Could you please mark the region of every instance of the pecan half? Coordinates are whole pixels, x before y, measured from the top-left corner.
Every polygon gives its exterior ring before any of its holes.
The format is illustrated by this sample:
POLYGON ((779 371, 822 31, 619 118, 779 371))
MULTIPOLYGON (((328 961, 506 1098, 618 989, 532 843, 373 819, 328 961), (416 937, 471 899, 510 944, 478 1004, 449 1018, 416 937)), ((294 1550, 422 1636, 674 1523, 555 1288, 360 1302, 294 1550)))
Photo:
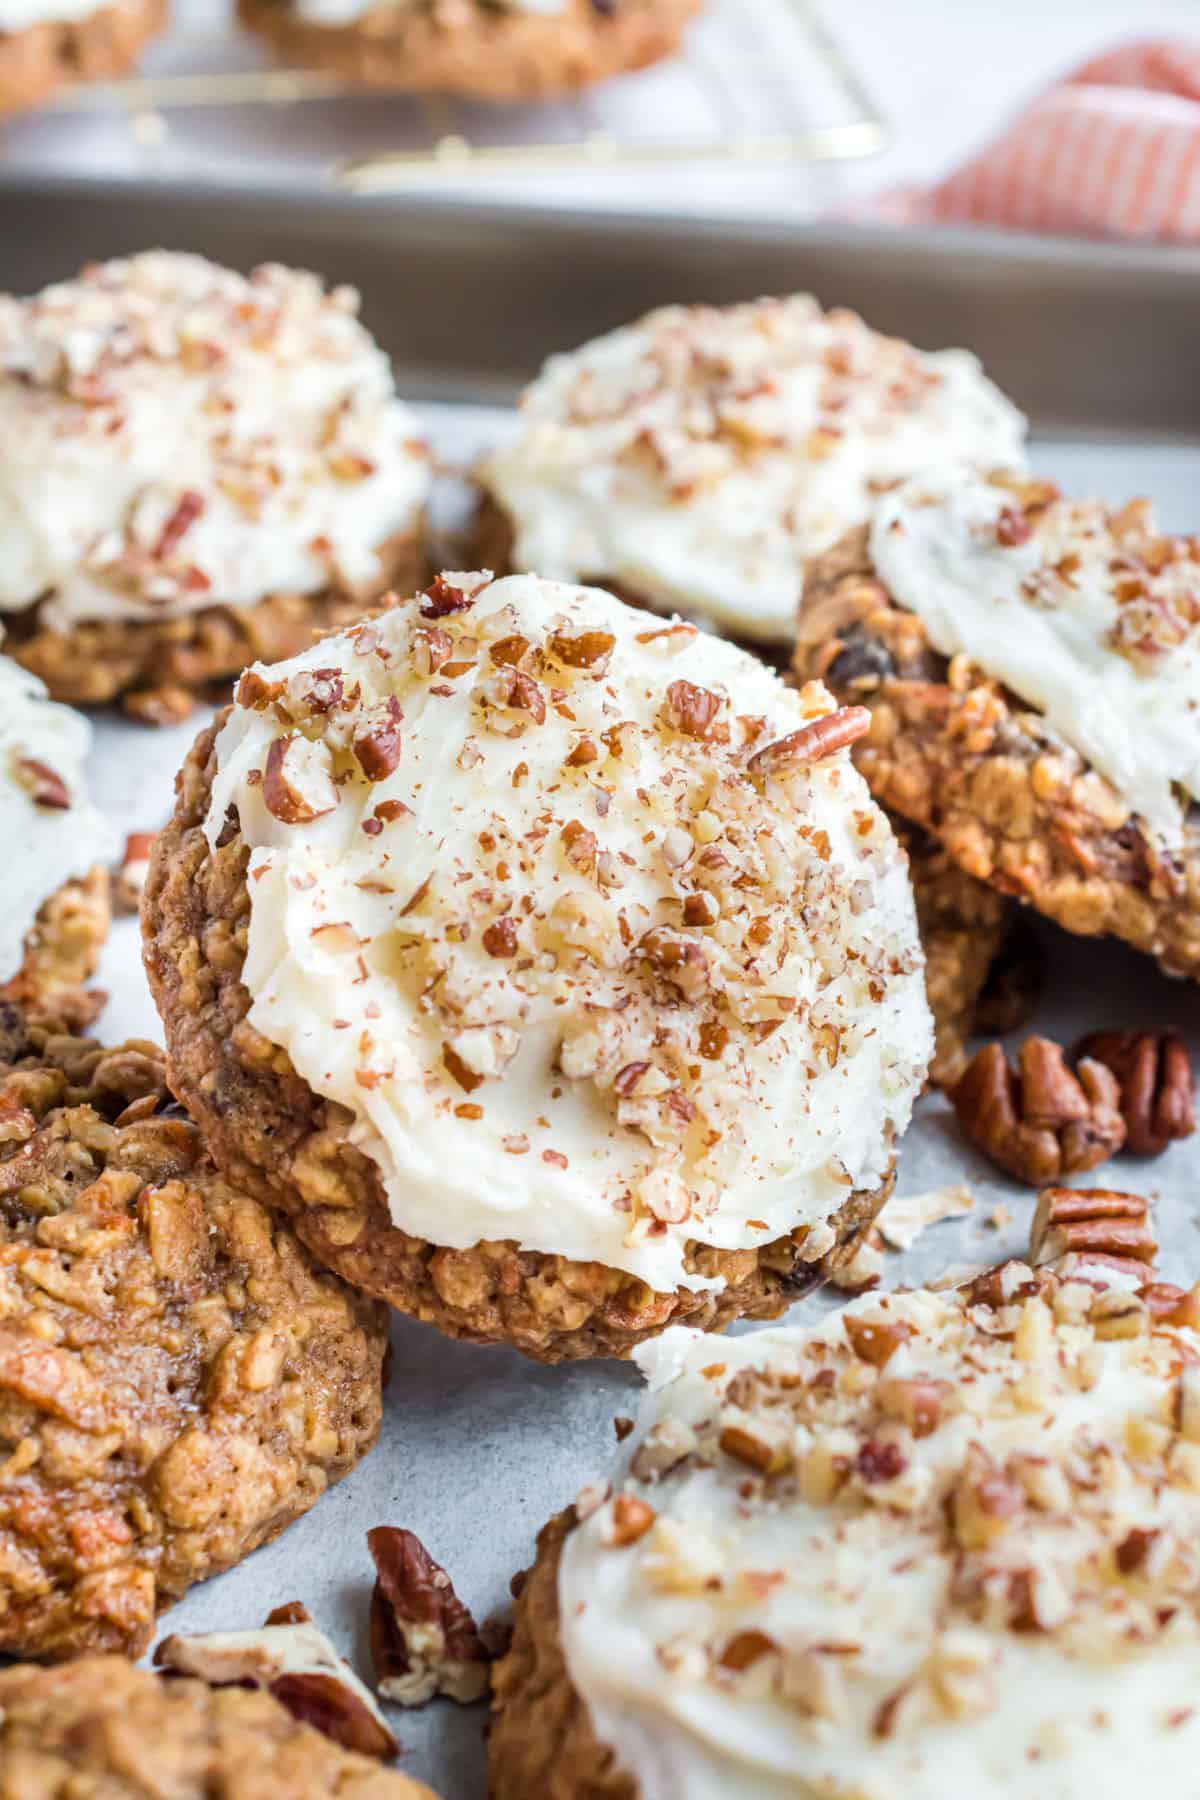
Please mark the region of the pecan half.
POLYGON ((418 1707, 440 1692, 464 1704, 479 1700, 488 1689, 490 1656, 470 1612, 458 1598, 448 1575, 411 1531, 382 1525, 369 1531, 366 1539, 378 1573, 370 1607, 370 1642, 377 1687, 383 1696, 403 1706, 418 1707))
POLYGON ((1151 1222, 1151 1205, 1144 1197, 1112 1190, 1047 1187, 1040 1193, 1031 1228, 1030 1259, 1034 1265, 1051 1264, 1069 1254, 1127 1258, 1137 1263, 1152 1265, 1159 1246, 1151 1222))
POLYGON ((870 729, 871 712, 863 707, 842 707, 827 716, 819 718, 754 752, 746 766, 752 774, 764 775, 792 763, 811 763, 822 759, 852 744, 870 729))
POLYGON ((1112 1072, 1120 1086, 1120 1108, 1127 1127, 1126 1148, 1135 1154, 1145 1156, 1161 1155, 1171 1141, 1189 1136, 1195 1131, 1195 1081, 1187 1049, 1178 1035, 1172 1032, 1114 1030, 1089 1034, 1079 1045, 1075 1054, 1101 1063, 1112 1072))
POLYGON ((168 1673, 193 1676, 214 1686, 239 1685, 266 1689, 296 1718, 306 1722, 345 1748, 378 1758, 393 1757, 400 1748, 373 1696, 314 1623, 303 1604, 294 1601, 274 1610, 260 1630, 166 1637, 155 1650, 153 1662, 168 1673))
POLYGON ((967 1138, 995 1164, 1020 1181, 1036 1186, 1054 1183, 1063 1175, 1092 1169, 1116 1153, 1125 1143, 1126 1127, 1119 1108, 1120 1090, 1116 1079, 1105 1065, 1084 1057, 1073 1074, 1067 1065, 1061 1047, 1046 1038, 1031 1037, 1020 1047, 1019 1072, 1009 1064, 1003 1046, 995 1041, 980 1050, 950 1094, 959 1123, 967 1138))

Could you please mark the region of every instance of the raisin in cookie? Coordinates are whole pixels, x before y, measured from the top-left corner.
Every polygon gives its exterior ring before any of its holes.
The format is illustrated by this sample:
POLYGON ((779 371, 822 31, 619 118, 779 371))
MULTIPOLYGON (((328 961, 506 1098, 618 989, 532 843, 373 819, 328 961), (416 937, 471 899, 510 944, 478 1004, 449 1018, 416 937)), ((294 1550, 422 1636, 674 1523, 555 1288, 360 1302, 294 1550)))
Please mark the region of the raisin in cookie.
POLYGON ((290 61, 334 72, 373 88, 455 93, 496 101, 529 100, 566 92, 646 66, 674 53, 701 0, 238 0, 240 20, 290 61))
POLYGON ((146 965, 167 1035, 173 1080, 230 1176, 285 1210, 308 1245, 349 1279, 456 1336, 511 1343, 544 1359, 621 1352, 675 1318, 711 1326, 776 1313, 852 1246, 888 1192, 894 1150, 928 1066, 932 1040, 906 861, 844 749, 866 715, 835 712, 824 688, 794 691, 748 654, 687 624, 655 621, 601 592, 527 578, 456 575, 289 663, 246 671, 233 710, 199 740, 181 775, 175 820, 156 841, 143 908, 146 965))
POLYGON ((185 713, 192 695, 236 674, 251 660, 300 651, 324 628, 346 623, 391 585, 420 578, 422 517, 431 471, 415 418, 397 398, 387 360, 356 317, 357 297, 349 288, 324 289, 315 276, 266 264, 247 278, 192 255, 153 252, 92 267, 27 299, 0 296, 0 615, 8 624, 10 652, 62 699, 89 705, 120 698, 137 717, 157 722, 185 713))
POLYGON ((363 1755, 343 1748, 295 1717, 269 1694, 240 1687, 212 1687, 196 1679, 162 1678, 112 1655, 93 1655, 52 1670, 23 1664, 0 1671, 0 1800, 186 1800, 265 1800, 436 1800, 427 1788, 363 1755))
POLYGON ((161 1053, 140 1042, 106 1050, 0 1005, 0 1649, 5 1654, 55 1660, 102 1649, 141 1654, 157 1613, 194 1582, 234 1564, 305 1511, 371 1447, 380 1424, 384 1312, 314 1267, 285 1224, 221 1179, 205 1155, 199 1132, 170 1100, 161 1053))
POLYGON ((1163 536, 1145 501, 1114 510, 1099 502, 1065 500, 1052 485, 1001 474, 985 480, 963 473, 919 479, 881 498, 872 526, 849 535, 809 571, 794 663, 802 677, 823 676, 843 699, 871 709, 872 729, 856 748, 856 760, 880 800, 933 833, 963 870, 1084 936, 1114 935, 1156 958, 1168 973, 1200 978, 1200 540, 1163 536))
POLYGON ((88 722, 67 708, 48 701, 44 685, 6 657, 0 655, 0 842, 5 847, 0 879, 0 999, 49 1010, 65 1022, 80 1026, 93 1020, 104 996, 87 993, 86 984, 95 972, 110 923, 109 879, 103 863, 112 850, 112 834, 87 795, 86 770, 92 743, 88 722))
POLYGON ((486 458, 477 472, 486 497, 477 556, 483 566, 532 570, 563 580, 595 580, 646 606, 706 619, 734 638, 791 646, 805 561, 867 518, 879 490, 931 464, 965 460, 986 468, 1022 459, 1025 421, 964 350, 925 353, 874 331, 847 310, 824 312, 811 296, 795 296, 727 307, 669 307, 568 354, 553 356, 523 398, 515 440, 486 458))
POLYGON ((861 1300, 809 1328, 760 1331, 721 1345, 678 1328, 637 1353, 651 1388, 609 1484, 594 1481, 540 1536, 536 1563, 519 1588, 512 1651, 496 1666, 489 1790, 494 1800, 700 1800, 871 1799, 942 1800, 948 1794, 1031 1800, 1117 1800, 1132 1789, 1187 1791, 1200 1742, 1194 1541, 1200 1524, 1200 1335, 1176 1318, 1194 1315, 1194 1294, 1164 1316, 1149 1299, 1010 1265, 973 1293, 907 1292, 861 1300))

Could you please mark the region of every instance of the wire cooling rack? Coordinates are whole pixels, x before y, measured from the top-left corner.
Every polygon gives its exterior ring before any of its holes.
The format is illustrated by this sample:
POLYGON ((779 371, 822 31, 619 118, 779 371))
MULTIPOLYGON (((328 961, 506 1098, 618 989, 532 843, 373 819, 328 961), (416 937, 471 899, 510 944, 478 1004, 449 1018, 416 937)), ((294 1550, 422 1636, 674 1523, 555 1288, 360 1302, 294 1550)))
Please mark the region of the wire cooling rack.
POLYGON ((332 75, 271 65, 259 44, 212 11, 223 0, 177 0, 174 26, 147 53, 136 77, 72 89, 38 114, 9 119, 0 130, 0 153, 6 165, 106 174, 335 180, 350 190, 378 192, 487 176, 604 167, 811 164, 869 156, 885 146, 888 131, 866 85, 825 21, 817 0, 710 0, 689 29, 682 52, 659 65, 556 101, 514 106, 365 92, 332 75))

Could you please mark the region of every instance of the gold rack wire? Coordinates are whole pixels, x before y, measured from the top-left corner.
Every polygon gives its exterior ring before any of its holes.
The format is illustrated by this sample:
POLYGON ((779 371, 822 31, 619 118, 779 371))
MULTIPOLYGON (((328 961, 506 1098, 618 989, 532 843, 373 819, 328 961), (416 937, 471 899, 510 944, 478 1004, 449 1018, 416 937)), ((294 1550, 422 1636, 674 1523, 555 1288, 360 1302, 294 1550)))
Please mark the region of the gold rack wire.
POLYGON ((576 168, 811 163, 866 157, 885 148, 890 134, 865 80, 831 30, 816 0, 710 0, 677 59, 610 87, 623 90, 616 108, 605 86, 565 100, 520 107, 490 107, 437 96, 379 95, 318 71, 266 66, 222 68, 213 64, 259 53, 249 40, 175 33, 165 40, 171 66, 155 69, 156 51, 148 53, 148 71, 118 81, 75 87, 52 102, 49 114, 123 115, 137 143, 161 146, 187 117, 208 109, 281 108, 355 100, 356 136, 376 120, 385 147, 336 157, 328 171, 339 186, 357 193, 384 193, 482 175, 513 175, 576 168), (640 121, 683 113, 690 121, 675 132, 646 131, 640 121), (816 80, 834 117, 813 116, 810 91, 816 80), (670 82, 671 105, 659 103, 667 91, 652 84, 670 82))

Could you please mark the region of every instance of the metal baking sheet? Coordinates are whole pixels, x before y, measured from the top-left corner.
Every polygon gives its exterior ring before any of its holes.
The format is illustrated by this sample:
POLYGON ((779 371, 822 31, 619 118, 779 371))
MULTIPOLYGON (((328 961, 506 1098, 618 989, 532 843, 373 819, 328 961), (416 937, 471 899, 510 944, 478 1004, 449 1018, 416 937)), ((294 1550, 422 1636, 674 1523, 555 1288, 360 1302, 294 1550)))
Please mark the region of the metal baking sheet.
MULTIPOLYGON (((268 255, 303 261, 364 286, 369 318, 396 356, 403 386, 422 396, 506 396, 545 352, 670 297, 723 299, 806 284, 923 343, 971 343, 1035 415, 1037 467, 1074 487, 1155 494, 1170 527, 1193 524, 1200 441, 1200 393, 1185 380, 1200 259, 1121 257, 983 240, 971 256, 952 238, 931 263, 927 249, 869 234, 644 234, 528 217, 367 209, 348 224, 342 214, 262 209, 198 193, 170 219, 150 201, 91 209, 61 193, 54 242, 32 235, 47 196, 0 190, 0 284, 29 288, 89 257, 160 240, 244 264, 268 255)), ((397 1319, 383 1441, 359 1469, 280 1539, 228 1574, 197 1589, 167 1616, 167 1630, 251 1627, 283 1600, 302 1598, 364 1675, 370 1568, 364 1533, 383 1521, 415 1529, 481 1618, 504 1608, 511 1574, 529 1562, 537 1528, 610 1460, 613 1416, 636 1408, 638 1377, 615 1362, 542 1369, 512 1353, 452 1344, 427 1328, 397 1319)), ((919 1280, 955 1264, 984 1264, 1024 1249, 1033 1200, 961 1144, 944 1100, 927 1097, 901 1149, 899 1191, 912 1194, 953 1181, 968 1183, 977 1198, 969 1218, 930 1229, 907 1256, 887 1257, 884 1283, 919 1280)), ((1200 1059, 1200 994, 1118 947, 1074 940, 1046 926, 1050 979, 1035 1026, 1065 1042, 1100 1024, 1176 1026, 1200 1059)), ((95 789, 122 831, 153 829, 168 815, 174 770, 201 719, 158 735, 101 715, 94 758, 95 789)), ((392 1718, 405 1749, 400 1765, 448 1800, 483 1800, 485 1711, 444 1702, 392 1718)), ((1148 1166, 1120 1158, 1095 1178, 1156 1195, 1165 1274, 1181 1281, 1200 1276, 1200 1143, 1193 1139, 1148 1166)), ((116 924, 101 977, 112 995, 101 1028, 111 1036, 156 1034, 156 1020, 141 976, 135 923, 116 924)), ((465 463, 513 422, 504 407, 425 404, 428 428, 447 462, 465 463)), ((818 1294, 795 1309, 799 1319, 830 1303, 818 1294)))
POLYGON ((564 170, 744 164, 790 166, 869 155, 884 147, 888 134, 874 102, 813 0, 709 0, 687 30, 677 53, 641 71, 560 98, 516 105, 490 105, 447 97, 372 92, 326 72, 282 67, 220 0, 174 0, 169 29, 147 47, 135 74, 117 81, 76 85, 37 111, 0 120, 0 161, 12 169, 172 182, 199 173, 241 182, 251 172, 261 180, 310 190, 353 163, 353 180, 375 186, 448 185, 541 176, 564 170))

